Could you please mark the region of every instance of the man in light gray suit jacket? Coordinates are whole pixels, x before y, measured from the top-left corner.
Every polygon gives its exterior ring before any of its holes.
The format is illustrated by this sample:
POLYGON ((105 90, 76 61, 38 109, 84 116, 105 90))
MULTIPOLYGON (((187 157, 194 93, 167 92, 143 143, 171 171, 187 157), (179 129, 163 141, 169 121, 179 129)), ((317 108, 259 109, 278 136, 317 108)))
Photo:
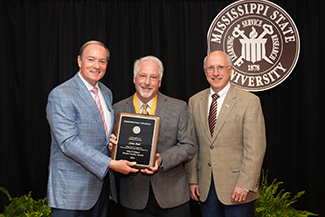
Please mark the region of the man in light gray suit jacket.
POLYGON ((82 46, 78 57, 79 72, 72 78, 52 90, 48 98, 48 102, 46 110, 52 138, 49 171, 47 198, 48 205, 52 208, 51 217, 71 217, 76 216, 107 217, 108 208, 109 192, 111 193, 111 197, 116 201, 116 192, 114 179, 109 177, 111 173, 110 169, 126 174, 130 172, 137 172, 137 170, 131 167, 135 164, 127 161, 114 161, 108 156, 107 137, 111 132, 114 120, 114 112, 112 106, 112 93, 107 87, 98 81, 105 75, 109 56, 109 51, 103 43, 96 41, 89 41, 82 46))
MULTIPOLYGON (((163 66, 161 62, 158 58, 151 56, 147 56, 136 61, 134 65, 134 81, 136 92, 134 95, 115 104, 114 104, 115 117, 119 112, 148 113, 154 115, 160 116, 161 122, 157 153, 155 166, 148 169, 142 169, 139 173, 120 176, 120 202, 125 208, 125 213, 127 217, 147 217, 151 216, 170 217, 190 217, 190 211, 189 205, 190 195, 190 191, 183 163, 195 154, 194 140, 192 134, 192 126, 188 118, 187 107, 186 102, 169 97, 158 92, 163 74, 163 66), (145 103, 148 107, 145 111, 144 107, 145 103)), ((116 136, 112 135, 111 141, 116 145, 116 136)))
POLYGON ((232 71, 231 61, 227 54, 221 51, 214 51, 207 56, 204 61, 204 69, 207 80, 211 87, 196 94, 190 98, 188 110, 190 118, 193 122, 197 149, 197 153, 191 161, 186 164, 186 168, 191 190, 191 198, 197 201, 201 201, 200 205, 202 217, 250 217, 254 216, 255 206, 255 201, 259 195, 258 189, 259 185, 260 173, 266 147, 265 126, 264 119, 259 98, 251 93, 236 88, 230 84, 230 78, 232 71), (211 106, 214 100, 212 98, 216 94, 217 107, 211 106), (210 114, 214 114, 210 119, 210 114))

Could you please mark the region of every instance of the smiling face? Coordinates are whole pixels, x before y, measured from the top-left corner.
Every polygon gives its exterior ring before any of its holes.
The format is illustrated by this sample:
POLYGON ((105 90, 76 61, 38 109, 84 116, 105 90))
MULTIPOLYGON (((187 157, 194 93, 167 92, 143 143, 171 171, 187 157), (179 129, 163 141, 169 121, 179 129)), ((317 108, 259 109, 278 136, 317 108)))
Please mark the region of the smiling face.
POLYGON ((93 86, 95 86, 98 81, 105 75, 108 61, 107 53, 106 49, 102 46, 98 44, 90 44, 85 48, 84 53, 81 58, 80 54, 78 57, 78 64, 80 69, 79 70, 81 75, 87 82, 93 86))
POLYGON ((147 61, 141 63, 139 70, 134 77, 134 82, 137 93, 138 98, 144 103, 148 103, 151 99, 155 97, 158 92, 159 88, 161 85, 161 80, 159 74, 159 69, 157 65, 152 61, 151 60, 147 60, 147 61))
POLYGON ((228 67, 226 67, 222 72, 221 71, 216 69, 221 66, 229 66, 230 64, 228 60, 227 54, 221 51, 214 51, 207 56, 204 69, 207 81, 208 81, 212 89, 215 93, 217 93, 223 89, 228 83, 230 79, 230 77, 232 73, 232 66, 228 67), (212 72, 207 70, 210 66, 215 68, 212 72))

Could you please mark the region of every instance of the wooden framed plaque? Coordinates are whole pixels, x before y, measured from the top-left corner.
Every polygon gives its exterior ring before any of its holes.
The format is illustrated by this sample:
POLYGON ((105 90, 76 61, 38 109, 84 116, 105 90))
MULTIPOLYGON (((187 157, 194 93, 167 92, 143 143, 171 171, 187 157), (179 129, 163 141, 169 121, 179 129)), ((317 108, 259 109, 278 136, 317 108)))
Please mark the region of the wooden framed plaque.
POLYGON ((117 145, 112 147, 112 151, 111 158, 117 160, 126 160, 138 163, 133 167, 138 168, 147 168, 155 165, 155 157, 157 150, 158 140, 159 136, 160 124, 161 120, 159 116, 151 115, 146 115, 134 113, 124 112, 119 112, 117 116, 115 127, 115 134, 117 138, 117 145))

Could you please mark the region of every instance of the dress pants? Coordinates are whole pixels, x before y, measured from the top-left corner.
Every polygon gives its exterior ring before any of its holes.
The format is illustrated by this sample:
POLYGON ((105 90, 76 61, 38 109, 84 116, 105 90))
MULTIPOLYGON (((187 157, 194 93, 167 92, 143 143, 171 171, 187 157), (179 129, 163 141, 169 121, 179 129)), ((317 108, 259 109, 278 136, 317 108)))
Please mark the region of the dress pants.
POLYGON ((187 202, 179 206, 171 208, 165 209, 161 208, 158 204, 155 198, 151 185, 150 186, 148 203, 144 210, 135 210, 127 208, 125 208, 125 216, 128 217, 191 217, 190 210, 189 202, 187 202))
POLYGON ((108 208, 109 198, 110 184, 109 175, 107 174, 104 180, 102 190, 97 202, 95 204, 90 210, 71 210, 61 209, 51 208, 51 217, 108 217, 108 208))
POLYGON ((254 217, 255 215, 255 201, 250 202, 248 203, 232 205, 225 205, 220 202, 217 196, 216 191, 214 184, 213 178, 212 178, 209 192, 207 200, 204 202, 200 202, 200 208, 202 217, 254 217))

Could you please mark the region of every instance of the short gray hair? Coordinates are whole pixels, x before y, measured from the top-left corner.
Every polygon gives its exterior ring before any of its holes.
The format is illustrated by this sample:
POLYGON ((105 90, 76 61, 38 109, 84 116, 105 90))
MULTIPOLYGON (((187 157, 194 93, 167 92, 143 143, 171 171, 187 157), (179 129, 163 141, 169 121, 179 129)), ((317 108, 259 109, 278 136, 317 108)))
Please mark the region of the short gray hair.
POLYGON ((151 61, 157 65, 160 78, 159 80, 161 80, 163 76, 163 74, 164 68, 162 63, 157 57, 153 56, 147 56, 143 57, 135 61, 134 66, 134 71, 133 71, 135 78, 140 69, 141 64, 147 61, 151 61))

